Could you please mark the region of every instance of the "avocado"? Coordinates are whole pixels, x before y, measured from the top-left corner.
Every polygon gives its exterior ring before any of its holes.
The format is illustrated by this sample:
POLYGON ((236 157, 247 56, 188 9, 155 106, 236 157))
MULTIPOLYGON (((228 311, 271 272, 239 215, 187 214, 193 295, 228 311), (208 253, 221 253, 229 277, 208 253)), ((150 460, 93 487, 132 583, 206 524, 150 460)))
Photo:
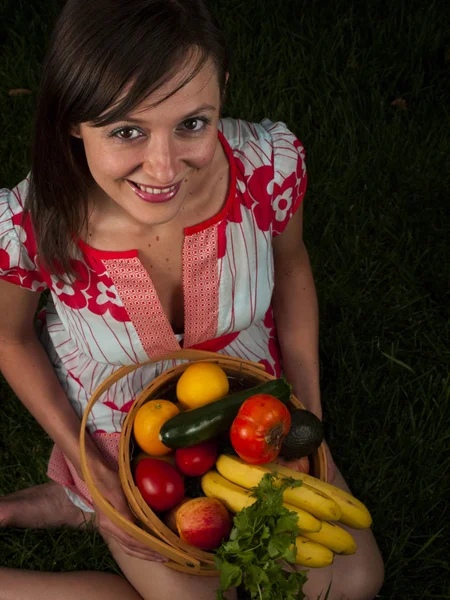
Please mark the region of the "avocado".
POLYGON ((286 458, 299 458, 312 454, 321 444, 324 436, 323 425, 319 418, 311 412, 305 409, 299 409, 291 413, 291 426, 289 432, 283 441, 279 456, 286 458))

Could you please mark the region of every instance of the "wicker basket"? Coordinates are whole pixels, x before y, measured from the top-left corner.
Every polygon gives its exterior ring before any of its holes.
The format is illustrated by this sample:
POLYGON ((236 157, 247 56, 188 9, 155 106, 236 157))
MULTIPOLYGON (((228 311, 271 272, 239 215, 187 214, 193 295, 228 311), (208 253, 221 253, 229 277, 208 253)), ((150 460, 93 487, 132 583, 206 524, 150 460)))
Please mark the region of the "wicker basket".
MULTIPOLYGON (((94 405, 109 387, 126 375, 146 364, 166 360, 207 361, 216 363, 226 372, 229 378, 239 380, 251 387, 273 379, 260 364, 220 354, 195 350, 180 350, 149 362, 120 368, 103 382, 92 395, 84 414, 81 427, 80 438, 81 466, 85 481, 95 503, 113 522, 133 537, 154 551, 164 555, 169 559, 165 566, 187 573, 208 576, 218 576, 214 563, 214 554, 200 550, 185 543, 164 524, 145 502, 134 482, 131 467, 132 430, 135 415, 141 406, 148 400, 165 397, 169 390, 173 389, 178 379, 188 366, 189 361, 168 370, 155 379, 142 391, 133 404, 123 424, 119 450, 119 473, 122 485, 132 511, 137 518, 140 524, 133 523, 125 519, 102 495, 96 486, 88 467, 85 445, 85 434, 88 415, 94 405)), ((311 458, 311 473, 326 482, 327 465, 324 447, 321 445, 311 458)), ((304 407, 293 395, 290 402, 299 409, 304 407)))

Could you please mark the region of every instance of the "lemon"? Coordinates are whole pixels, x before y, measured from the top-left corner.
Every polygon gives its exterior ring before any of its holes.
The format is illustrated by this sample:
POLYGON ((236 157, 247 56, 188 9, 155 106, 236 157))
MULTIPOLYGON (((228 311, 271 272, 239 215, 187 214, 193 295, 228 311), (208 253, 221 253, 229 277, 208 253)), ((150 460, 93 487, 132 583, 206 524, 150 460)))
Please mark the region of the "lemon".
POLYGON ((184 372, 178 381, 176 391, 178 401, 184 409, 193 409, 215 401, 227 395, 229 390, 229 384, 227 376, 223 369, 214 363, 197 362, 190 365, 184 372))

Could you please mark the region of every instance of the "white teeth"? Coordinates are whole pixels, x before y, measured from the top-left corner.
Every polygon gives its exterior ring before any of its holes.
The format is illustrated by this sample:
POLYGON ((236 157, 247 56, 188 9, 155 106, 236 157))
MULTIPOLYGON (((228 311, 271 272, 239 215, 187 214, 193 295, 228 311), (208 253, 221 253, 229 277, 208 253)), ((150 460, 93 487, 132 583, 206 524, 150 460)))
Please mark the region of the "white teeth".
POLYGON ((170 186, 172 187, 162 189, 149 187, 136 183, 135 185, 142 191, 146 193, 157 195, 160 194, 166 194, 171 192, 175 190, 177 186, 170 186))

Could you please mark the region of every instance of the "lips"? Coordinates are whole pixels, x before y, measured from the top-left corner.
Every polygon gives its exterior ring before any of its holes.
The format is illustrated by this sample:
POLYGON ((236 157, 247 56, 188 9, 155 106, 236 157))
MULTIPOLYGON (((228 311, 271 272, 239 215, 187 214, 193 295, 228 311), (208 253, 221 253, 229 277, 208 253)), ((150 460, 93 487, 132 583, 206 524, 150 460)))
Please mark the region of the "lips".
POLYGON ((127 182, 138 197, 146 202, 155 203, 163 203, 168 201, 175 197, 181 186, 181 182, 172 186, 165 188, 155 188, 137 183, 127 180, 127 182))

